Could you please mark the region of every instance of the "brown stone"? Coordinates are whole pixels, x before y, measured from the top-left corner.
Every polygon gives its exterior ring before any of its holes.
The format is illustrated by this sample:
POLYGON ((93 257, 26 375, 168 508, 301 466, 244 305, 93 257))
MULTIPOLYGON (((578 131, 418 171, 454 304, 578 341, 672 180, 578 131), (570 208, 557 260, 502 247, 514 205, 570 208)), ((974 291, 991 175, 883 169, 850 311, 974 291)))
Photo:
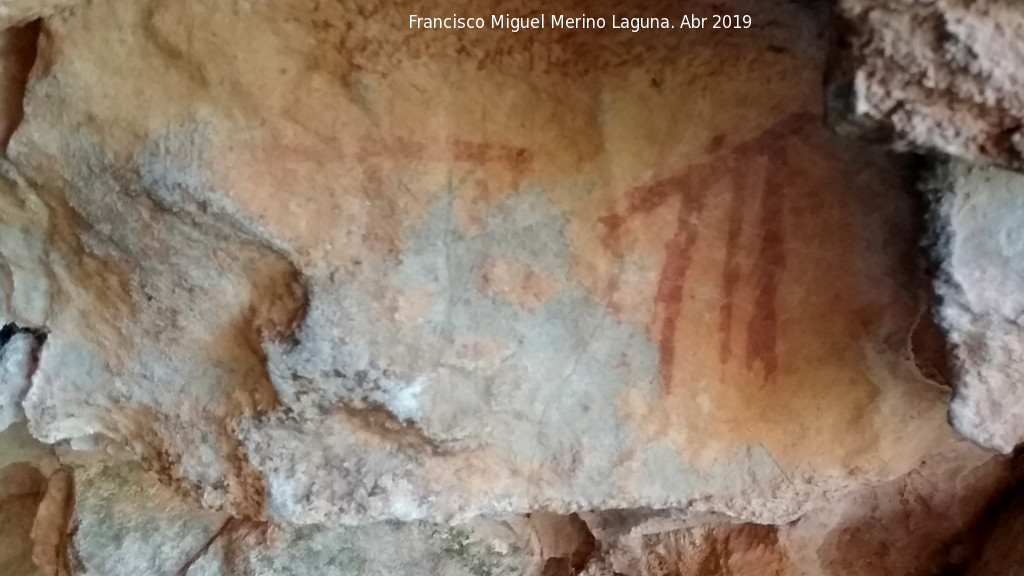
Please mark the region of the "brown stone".
POLYGON ((32 557, 35 563, 46 576, 72 576, 68 561, 66 544, 68 537, 69 525, 73 509, 72 476, 68 470, 58 470, 47 480, 45 490, 39 503, 31 529, 32 557))
POLYGON ((972 533, 974 546, 966 549, 972 554, 965 559, 966 569, 962 572, 963 576, 1018 576, 1024 573, 1024 553, 1020 544, 1024 535, 1024 499, 1018 486, 1003 497, 993 503, 988 515, 973 528, 972 533))

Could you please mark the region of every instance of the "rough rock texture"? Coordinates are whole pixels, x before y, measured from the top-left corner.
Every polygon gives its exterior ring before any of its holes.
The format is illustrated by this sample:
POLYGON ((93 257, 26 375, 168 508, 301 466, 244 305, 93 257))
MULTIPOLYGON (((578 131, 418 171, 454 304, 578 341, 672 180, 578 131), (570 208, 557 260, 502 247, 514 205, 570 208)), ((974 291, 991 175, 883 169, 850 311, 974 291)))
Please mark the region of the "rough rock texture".
MULTIPOLYGON (((908 165, 826 130, 820 88, 828 26, 824 8, 807 2, 697 1, 687 11, 751 14, 758 26, 742 31, 409 31, 408 14, 480 12, 470 1, 347 4, 314 0, 112 0, 31 4, 1 1, 0 61, 0 393, 0 569, 28 576, 383 574, 594 576, 893 576, 969 568, 976 543, 963 536, 993 498, 1020 479, 1019 464, 955 438, 944 416, 973 441, 1007 453, 1020 439, 1018 268, 1016 177, 954 163, 934 179, 940 305, 937 331, 918 252, 921 207, 910 193, 908 165), (951 371, 946 365, 944 334, 952 339, 951 371)), ((909 142, 1013 165, 1012 95, 998 96, 1015 72, 968 62, 1008 51, 1017 9, 990 2, 872 3, 849 0, 841 9, 861 39, 848 45, 858 117, 887 121, 909 142), (945 98, 917 106, 912 81, 885 92, 877 81, 891 70, 927 76, 945 98), (992 80, 991 87, 951 86, 956 66, 992 80), (972 98, 990 107, 972 116, 939 108, 972 98), (903 38, 901 30, 924 20, 934 24, 903 38)), ((676 3, 639 0, 630 11, 676 17, 676 3)), ((521 2, 500 0, 487 10, 521 15, 521 2)), ((610 16, 623 6, 600 0, 585 10, 610 16)), ((556 12, 583 10, 561 1, 556 12)))
POLYGON ((138 467, 123 463, 111 462, 77 469, 76 482, 74 532, 69 543, 69 551, 77 574, 87 575, 174 574, 182 573, 181 568, 213 538, 228 519, 225 515, 190 507, 175 494, 144 475, 138 467))
POLYGON ((508 576, 526 573, 532 558, 527 554, 502 552, 489 545, 470 540, 466 531, 418 523, 379 523, 347 528, 271 526, 263 523, 236 519, 220 513, 201 510, 187 503, 130 462, 107 462, 78 468, 76 487, 76 522, 70 547, 76 574, 83 576, 131 576, 141 574, 157 574, 203 576, 256 576, 376 574, 422 576, 508 576))
POLYGON ((69 524, 74 505, 72 476, 70 471, 62 468, 56 471, 48 478, 38 506, 30 535, 33 543, 33 561, 47 576, 71 576, 71 571, 67 550, 67 543, 69 532, 69 524))
POLYGON ((820 506, 797 522, 779 529, 779 538, 793 564, 800 567, 798 574, 809 576, 893 576, 946 574, 958 569, 973 556, 974 536, 972 529, 993 502, 1001 497, 1007 487, 1019 484, 1021 477, 1021 462, 991 457, 991 453, 961 440, 949 444, 926 456, 915 470, 892 481, 857 491, 839 501, 820 506))
POLYGON ((16 576, 35 576, 41 573, 31 557, 33 547, 30 535, 32 524, 38 504, 41 486, 45 481, 34 467, 8 466, 0 470, 0 573, 16 576))
MULTIPOLYGON (((0 255, 6 280, 0 317, 49 332, 23 404, 32 434, 45 441, 126 448, 167 483, 212 507, 257 520, 336 524, 388 519, 464 519, 477 515, 640 507, 671 509, 677 518, 712 513, 761 522, 792 521, 817 498, 903 474, 945 437, 945 393, 920 374, 910 342, 925 309, 915 262, 915 208, 893 159, 830 135, 819 117, 824 17, 802 3, 733 2, 721 9, 753 14, 762 26, 740 33, 650 31, 434 33, 408 30, 407 14, 434 12, 428 5, 369 3, 360 7, 303 0, 261 2, 113 0, 87 3, 45 21, 21 126, 10 143, 0 185, 0 255)), ((636 12, 675 14, 670 3, 645 2, 636 12)), ((586 11, 613 14, 615 5, 589 3, 586 11)), ((519 5, 499 2, 490 11, 513 11, 519 5)), ((454 3, 444 11, 473 12, 471 6, 454 3)))
POLYGON ((12 27, 22 26, 40 18, 49 17, 72 10, 77 5, 82 4, 84 0, 3 0, 0 4, 0 29, 8 29, 12 27))
POLYGON ((978 549, 974 557, 959 576, 984 576, 997 574, 1003 576, 1019 576, 1024 573, 1024 551, 1019 544, 1024 536, 1024 525, 1021 520, 1024 513, 1024 500, 1019 488, 994 504, 988 514, 974 529, 977 537, 978 549))
POLYGON ((239 519, 204 509, 181 497, 130 461, 65 453, 74 473, 75 511, 69 533, 68 558, 73 574, 112 576, 150 574, 222 576, 377 575, 507 576, 522 574, 549 576, 845 576, 898 576, 949 573, 973 561, 993 521, 981 515, 1008 485, 1020 480, 1019 465, 952 438, 945 447, 930 454, 914 471, 892 481, 829 500, 798 521, 784 526, 724 523, 721 519, 699 519, 688 528, 663 531, 656 511, 604 511, 565 516, 540 511, 523 518, 482 521, 459 527, 397 522, 373 523, 357 527, 289 526, 239 519))
POLYGON ((611 569, 620 574, 651 576, 677 575, 682 576, 894 576, 947 574, 962 567, 973 555, 976 540, 972 530, 993 501, 998 501, 1006 487, 1020 481, 1020 465, 992 455, 964 441, 951 440, 948 445, 926 456, 917 468, 901 477, 879 485, 867 487, 821 504, 797 521, 783 526, 702 522, 684 530, 661 531, 656 523, 617 532, 608 517, 590 519, 601 542, 601 555, 611 569))
POLYGON ((25 419, 21 407, 21 402, 29 388, 33 370, 34 356, 37 351, 37 342, 31 334, 17 332, 9 324, 6 333, 0 331, 0 340, 3 344, 0 348, 0 430, 4 430, 14 423, 25 419))
POLYGON ((48 476, 52 476, 59 468, 59 464, 52 451, 31 437, 23 423, 15 424, 0 432, 0 574, 15 576, 47 576, 51 575, 37 564, 36 554, 42 539, 35 539, 37 534, 60 535, 66 531, 66 526, 61 526, 59 530, 37 532, 34 526, 40 522, 39 509, 48 488, 48 476))
POLYGON ((934 227, 936 260, 942 268, 936 284, 941 298, 939 316, 953 347, 952 359, 956 386, 950 409, 950 421, 959 432, 983 445, 1007 453, 1024 440, 1024 331, 1021 324, 1024 314, 1024 240, 1021 224, 1024 219, 1024 176, 993 168, 975 167, 959 161, 939 166, 929 184, 933 194, 935 207, 934 227))
POLYGON ((11 136, 23 118, 23 97, 31 71, 37 56, 38 42, 42 27, 41 22, 37 20, 23 25, 10 27, 0 31, 0 76, 2 80, 0 92, 0 149, 5 151, 11 136))
POLYGON ((837 10, 841 23, 842 40, 832 77, 830 101, 837 125, 863 135, 894 141, 899 146, 936 150, 971 160, 996 163, 1019 170, 1024 169, 1024 42, 1024 5, 1017 0, 840 0, 837 10))
POLYGON ((577 574, 586 567, 593 557, 596 550, 596 541, 586 522, 578 514, 562 515, 539 511, 528 516, 529 532, 535 541, 536 556, 542 565, 541 574, 555 576, 562 574, 577 574))

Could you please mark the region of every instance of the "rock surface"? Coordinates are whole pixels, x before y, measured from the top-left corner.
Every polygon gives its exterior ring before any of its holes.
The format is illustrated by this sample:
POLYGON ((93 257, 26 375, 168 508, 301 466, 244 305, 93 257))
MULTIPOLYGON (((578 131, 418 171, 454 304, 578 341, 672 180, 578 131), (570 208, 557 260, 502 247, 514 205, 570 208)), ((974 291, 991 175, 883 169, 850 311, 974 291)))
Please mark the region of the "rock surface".
MULTIPOLYGON (((944 393, 919 374, 909 342, 925 305, 914 263, 914 206, 892 159, 829 135, 818 114, 824 18, 802 4, 734 4, 766 24, 741 34, 656 32, 433 34, 407 30, 406 12, 427 7, 378 5, 358 10, 303 0, 280 0, 244 6, 210 0, 169 3, 118 0, 86 4, 46 21, 25 103, 26 119, 14 136, 0 189, 2 257, 12 279, 2 313, 4 320, 49 331, 23 405, 33 434, 45 441, 123 445, 165 480, 210 506, 243 516, 303 523, 355 523, 392 518, 448 520, 542 509, 675 508, 683 515, 711 512, 762 522, 785 522, 798 516, 814 498, 905 473, 943 432, 944 393)), ((643 12, 671 14, 669 6, 652 2, 643 12)))
POLYGON ((973 557, 974 537, 972 528, 1008 487, 1018 484, 1021 478, 1020 461, 992 457, 991 453, 962 440, 950 443, 925 456, 918 467, 901 477, 877 486, 863 488, 840 500, 821 505, 797 522, 779 529, 779 541, 799 574, 807 576, 893 576, 955 573, 973 557))
POLYGON ((940 151, 974 161, 999 164, 1024 171, 1024 95, 1020 89, 1024 82, 1024 6, 1016 0, 939 0, 924 2, 913 0, 840 0, 837 11, 841 22, 842 44, 832 76, 830 101, 838 125, 862 135, 893 141, 899 146, 940 151))
POLYGON ((953 574, 972 559, 976 543, 971 529, 982 520, 986 510, 1008 487, 1020 481, 1019 463, 995 457, 971 444, 951 439, 948 445, 926 456, 920 465, 901 478, 823 502, 797 522, 783 526, 702 522, 686 529, 665 531, 657 523, 637 526, 616 533, 611 517, 589 518, 599 540, 606 571, 633 576, 891 576, 953 574))
POLYGON ((56 15, 62 13, 66 13, 78 5, 83 3, 83 0, 3 0, 0 4, 0 30, 25 25, 35 20, 56 15))
MULTIPOLYGON (((33 547, 30 535, 33 520, 39 499, 38 484, 41 479, 28 491, 20 491, 15 494, 0 494, 0 572, 14 576, 38 576, 43 574, 34 563, 32 556, 33 547)), ((12 482, 10 469, 0 470, 0 483, 6 484, 12 482)))
POLYGON ((34 371, 35 357, 38 348, 36 339, 30 334, 17 332, 10 324, 6 334, 0 331, 0 342, 4 342, 0 348, 0 431, 5 430, 11 425, 24 419, 21 403, 30 386, 31 377, 34 371))
MULTIPOLYGON (((36 562, 37 542, 34 538, 34 525, 38 522, 40 506, 47 492, 48 478, 59 469, 60 465, 51 450, 34 439, 29 435, 23 421, 10 426, 0 432, 0 573, 12 576, 50 576, 36 562)), ((61 527, 57 534, 62 534, 65 527, 61 527)), ((48 531, 51 535, 56 532, 48 531)))
MULTIPOLYGON (((819 110, 828 18, 813 2, 698 1, 688 11, 750 13, 757 25, 748 30, 410 31, 407 16, 442 10, 417 2, 343 4, 304 0, 119 0, 32 4, 0 1, 0 21, 20 24, 2 33, 0 113, 0 336, 0 515, 21 515, 0 531, 0 567, 32 576, 374 574, 601 576, 890 576, 931 573, 964 565, 962 532, 1018 474, 1009 460, 954 438, 945 417, 953 383, 952 424, 974 442, 1006 452, 1020 441, 1019 332, 1016 176, 953 163, 935 179, 941 327, 954 344, 949 372, 918 252, 920 206, 909 190, 912 170, 891 155, 830 134, 819 110)), ((991 2, 878 5, 850 0, 841 9, 867 40, 853 44, 859 117, 890 122, 908 142, 1013 165, 1012 98, 973 91, 1003 107, 973 125, 960 109, 913 105, 913 90, 882 90, 879 75, 925 67, 948 93, 959 57, 1006 40, 1018 9, 991 2), (938 33, 947 52, 919 64, 915 41, 933 48, 938 33), (931 27, 905 38, 899 32, 922 18, 962 34, 931 27), (986 36, 977 31, 1001 13, 1003 26, 986 36)), ((677 17, 669 1, 640 0, 631 11, 677 17)), ((585 9, 610 16, 623 7, 601 0, 585 9)), ((500 0, 490 12, 519 14, 522 3, 500 0)), ((457 0, 441 11, 471 14, 480 7, 457 0)), ((980 69, 1000 91, 1009 71, 980 69)))
POLYGON ((961 574, 965 576, 986 576, 990 575, 1019 576, 1024 573, 1024 551, 1019 544, 1024 536, 1024 525, 1021 520, 1024 513, 1024 501, 1019 488, 993 504, 988 514, 974 529, 978 545, 976 555, 961 574))
POLYGON ((663 531, 656 511, 606 511, 565 516, 541 512, 522 518, 453 527, 417 522, 390 522, 351 527, 277 525, 240 519, 204 509, 184 499, 128 460, 69 457, 75 480, 75 510, 67 553, 74 574, 112 576, 147 574, 230 576, 350 575, 354 574, 476 576, 532 575, 647 576, 890 576, 937 574, 964 566, 980 541, 962 531, 969 527, 994 525, 982 514, 1007 486, 1020 480, 1019 465, 951 437, 944 447, 928 455, 916 469, 895 480, 830 499, 796 522, 785 526, 723 523, 722 519, 703 519, 687 528, 663 531))
POLYGON ((140 574, 173 574, 196 576, 259 576, 376 574, 422 576, 508 576, 526 573, 531 559, 527 554, 504 553, 486 544, 472 541, 463 530, 420 523, 378 523, 355 527, 334 528, 314 525, 302 527, 276 526, 238 519, 192 506, 131 463, 105 461, 78 468, 76 488, 76 521, 71 549, 77 576, 132 576, 140 574))
POLYGON ((1024 216, 1024 177, 1008 171, 954 162, 938 167, 930 183, 935 200, 934 230, 936 261, 941 265, 936 287, 941 297, 939 316, 953 347, 952 362, 955 373, 955 395, 950 407, 950 421, 958 431, 980 444, 1007 453, 1024 440, 1024 363, 1024 330, 1020 323, 1024 315, 1024 238, 1020 232, 1024 216))
POLYGON ((917 468, 902 477, 823 502, 796 522, 782 526, 701 522, 687 529, 662 531, 657 524, 642 525, 617 533, 607 517, 589 518, 601 543, 601 556, 615 573, 641 576, 894 576, 948 574, 960 569, 972 558, 976 540, 970 529, 981 521, 991 502, 998 501, 1005 488, 1020 481, 1019 466, 963 441, 951 439, 945 446, 926 456, 917 468))

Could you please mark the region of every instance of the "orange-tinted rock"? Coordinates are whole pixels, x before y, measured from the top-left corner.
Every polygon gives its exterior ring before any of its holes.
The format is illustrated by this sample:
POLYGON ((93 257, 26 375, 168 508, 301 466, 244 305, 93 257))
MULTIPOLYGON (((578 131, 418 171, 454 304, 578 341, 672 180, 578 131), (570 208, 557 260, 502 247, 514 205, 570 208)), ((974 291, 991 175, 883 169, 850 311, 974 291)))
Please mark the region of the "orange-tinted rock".
MULTIPOLYGON (((50 331, 24 404, 32 433, 49 442, 98 436, 123 444, 167 482, 213 506, 258 519, 336 523, 633 507, 672 508, 684 517, 710 512, 761 522, 792 521, 818 496, 901 475, 943 437, 946 393, 919 374, 908 345, 923 308, 915 263, 914 207, 892 158, 830 135, 821 119, 822 13, 800 5, 733 1, 725 9, 752 14, 757 25, 746 31, 616 30, 453 33, 407 29, 407 15, 441 8, 371 2, 360 9, 310 0, 276 0, 243 6, 211 0, 115 1, 90 3, 48 21, 0 196, 7 209, 0 220, 0 256, 37 297, 5 304, 4 317, 28 317, 50 331)), ((674 15, 674 5, 651 1, 633 9, 674 15)), ((612 14, 619 6, 601 2, 585 10, 612 14)), ((489 11, 519 11, 516 3, 498 3, 489 11)), ((468 13, 472 6, 456 2, 443 10, 468 13)))
POLYGON ((895 576, 957 573, 977 557, 978 544, 990 538, 987 531, 975 528, 992 524, 986 511, 999 508, 1005 490, 1020 480, 1019 465, 1006 458, 995 456, 950 435, 948 441, 924 458, 915 469, 891 481, 824 498, 808 514, 787 525, 724 524, 711 518, 681 530, 664 530, 665 524, 650 520, 617 532, 608 530, 614 525, 614 513, 597 514, 591 521, 599 538, 600 556, 609 568, 595 574, 618 573, 633 576, 671 575, 676 576, 895 576))
POLYGON ((32 557, 35 563, 46 576, 72 576, 67 551, 67 541, 74 502, 71 471, 61 469, 55 472, 47 481, 31 528, 32 550, 32 557))

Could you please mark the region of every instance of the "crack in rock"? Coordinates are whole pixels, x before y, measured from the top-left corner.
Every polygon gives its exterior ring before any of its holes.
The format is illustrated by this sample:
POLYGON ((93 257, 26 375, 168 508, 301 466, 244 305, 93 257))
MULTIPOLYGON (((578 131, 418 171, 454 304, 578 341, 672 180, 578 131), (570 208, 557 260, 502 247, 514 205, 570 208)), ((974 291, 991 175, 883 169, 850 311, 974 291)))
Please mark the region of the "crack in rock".
POLYGON ((9 28, 0 32, 0 95, 0 153, 6 154, 7 146, 14 132, 20 124, 24 115, 23 102, 30 74, 36 62, 38 42, 42 28, 42 21, 37 19, 26 24, 9 28))

